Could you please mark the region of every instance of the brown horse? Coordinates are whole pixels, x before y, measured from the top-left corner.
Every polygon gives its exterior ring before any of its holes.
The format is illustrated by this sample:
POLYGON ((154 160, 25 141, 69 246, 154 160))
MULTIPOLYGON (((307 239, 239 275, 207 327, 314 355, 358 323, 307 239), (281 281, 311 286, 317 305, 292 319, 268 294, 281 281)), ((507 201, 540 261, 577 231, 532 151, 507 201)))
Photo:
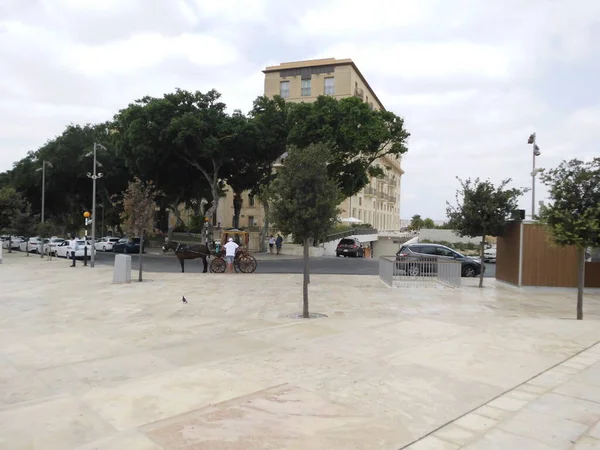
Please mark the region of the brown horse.
POLYGON ((170 241, 167 237, 163 246, 163 252, 173 250, 181 265, 181 271, 184 272, 184 260, 201 258, 203 262, 204 268, 203 273, 207 273, 208 269, 207 258, 211 254, 207 246, 203 244, 185 245, 174 241, 170 241))

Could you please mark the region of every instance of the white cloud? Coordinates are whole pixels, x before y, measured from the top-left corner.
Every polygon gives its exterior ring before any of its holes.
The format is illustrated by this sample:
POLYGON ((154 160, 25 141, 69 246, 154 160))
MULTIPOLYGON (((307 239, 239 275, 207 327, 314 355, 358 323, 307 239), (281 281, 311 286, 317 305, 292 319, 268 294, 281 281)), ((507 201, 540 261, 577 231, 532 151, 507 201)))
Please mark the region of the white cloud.
MULTIPOLYGON (((280 62, 318 57, 353 58, 386 107, 404 117, 410 136, 409 152, 403 159, 404 168, 402 216, 418 214, 444 220, 446 200, 452 200, 458 184, 455 176, 489 178, 496 181, 512 176, 515 186, 530 186, 531 147, 526 144, 527 135, 536 130, 542 152, 537 162, 540 167, 554 167, 564 158, 597 156, 600 137, 600 48, 600 2, 589 0, 556 1, 540 0, 505 0, 491 3, 477 0, 373 0, 365 4, 356 0, 307 0, 293 5, 274 0, 153 0, 151 8, 146 0, 5 0, 0 3, 0 115, 0 171, 9 168, 13 162, 62 131, 67 124, 109 120, 120 108, 145 95, 159 96, 178 87, 190 90, 219 89, 229 107, 248 111, 255 97, 263 92, 263 67, 280 62)), ((538 200, 545 196, 543 187, 538 184, 538 200)), ((529 210, 529 194, 521 202, 529 210)))
POLYGON ((316 8, 303 12, 293 32, 297 35, 304 35, 325 36, 331 38, 338 38, 349 34, 363 36, 379 31, 409 26, 422 22, 434 12, 435 2, 426 2, 419 0, 372 0, 367 3, 360 0, 335 0, 327 2, 321 2, 316 8))

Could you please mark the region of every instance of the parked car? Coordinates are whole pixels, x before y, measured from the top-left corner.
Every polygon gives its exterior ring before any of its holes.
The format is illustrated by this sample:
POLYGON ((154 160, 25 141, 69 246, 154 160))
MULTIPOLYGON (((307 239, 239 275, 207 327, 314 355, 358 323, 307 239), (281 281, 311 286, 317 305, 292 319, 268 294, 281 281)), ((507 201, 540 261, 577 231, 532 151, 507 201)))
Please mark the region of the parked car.
POLYGON ((22 241, 19 244, 19 250, 25 252, 25 251, 34 252, 37 245, 40 241, 40 237, 32 237, 30 238, 26 238, 22 241))
MULTIPOLYGON (((140 249, 140 238, 134 238, 132 239, 128 238, 121 238, 117 242, 113 244, 113 252, 118 253, 139 253, 140 249)), ((142 251, 145 252, 145 242, 142 251)))
MULTIPOLYGON (((19 245, 24 239, 23 237, 11 236, 10 239, 10 243, 11 249, 19 249, 19 245)), ((9 247, 9 237, 7 236, 3 236, 2 239, 2 248, 4 249, 8 249, 9 247)))
MULTIPOLYGON (((59 257, 70 258, 72 249, 71 245, 71 241, 65 240, 56 247, 56 256, 59 257)), ((92 252, 92 247, 83 239, 78 239, 77 241, 78 247, 75 256, 77 258, 82 258, 86 255, 85 248, 87 248, 87 256, 90 257, 92 252)))
POLYGON ((120 240, 119 238, 109 237, 103 237, 94 244, 96 250, 100 250, 105 252, 109 251, 113 251, 113 246, 120 240))
POLYGON ((36 239, 34 241, 30 240, 30 244, 29 249, 30 252, 39 253, 41 253, 40 252, 42 248, 42 241, 43 243, 43 251, 45 252, 47 251, 46 246, 50 243, 49 239, 34 238, 32 239, 36 239))
POLYGON ((452 249, 442 245, 436 244, 424 244, 417 243, 402 246, 396 255, 397 269, 404 271, 407 275, 414 276, 418 276, 425 272, 430 273, 436 273, 439 260, 453 260, 461 262, 461 275, 464 277, 473 277, 478 275, 485 270, 485 266, 479 261, 473 258, 467 257, 452 249))
POLYGON ((65 242, 65 239, 54 236, 55 237, 50 238, 49 247, 50 245, 50 252, 52 255, 56 255, 56 251, 58 246, 64 242, 65 242))
POLYGON ((493 248, 485 249, 484 252, 484 262, 496 262, 496 247, 491 247, 493 248))
POLYGON ((342 238, 338 244, 336 250, 336 257, 345 256, 364 257, 364 249, 361 243, 358 239, 354 238, 342 238))

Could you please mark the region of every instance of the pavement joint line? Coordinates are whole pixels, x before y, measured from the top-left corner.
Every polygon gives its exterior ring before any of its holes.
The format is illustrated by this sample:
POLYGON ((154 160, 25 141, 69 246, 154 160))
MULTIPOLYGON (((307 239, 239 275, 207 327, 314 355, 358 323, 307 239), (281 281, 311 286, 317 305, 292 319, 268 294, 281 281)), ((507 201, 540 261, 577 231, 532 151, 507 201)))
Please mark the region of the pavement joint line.
POLYGON ((465 416, 472 413, 481 407, 488 404, 502 396, 528 383, 537 377, 580 355, 582 353, 599 344, 600 344, 600 339, 594 343, 563 360, 540 372, 519 384, 503 392, 489 400, 462 414, 432 430, 415 440, 399 448, 398 450, 408 449, 412 445, 419 442, 443 428, 465 416))

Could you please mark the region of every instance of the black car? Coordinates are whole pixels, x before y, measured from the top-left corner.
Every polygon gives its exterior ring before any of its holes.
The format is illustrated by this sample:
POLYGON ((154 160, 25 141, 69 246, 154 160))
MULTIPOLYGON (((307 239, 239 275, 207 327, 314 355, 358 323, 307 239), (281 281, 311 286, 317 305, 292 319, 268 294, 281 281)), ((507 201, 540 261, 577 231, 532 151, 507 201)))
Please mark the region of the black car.
MULTIPOLYGON (((140 249, 140 239, 138 238, 128 239, 130 238, 123 238, 113 245, 113 253, 139 253, 140 249)), ((143 252, 145 252, 145 242, 144 244, 143 252)))
POLYGON ((364 257, 364 249, 361 243, 358 239, 354 238, 342 238, 338 244, 336 250, 336 257, 345 256, 364 257))
POLYGON ((463 277, 473 277, 481 274, 485 270, 485 266, 481 264, 478 260, 465 256, 454 250, 442 245, 436 244, 423 244, 417 243, 402 246, 396 255, 396 265, 397 269, 405 271, 407 275, 414 276, 418 276, 425 272, 433 272, 437 271, 437 262, 444 260, 452 260, 461 262, 461 273, 463 277))

